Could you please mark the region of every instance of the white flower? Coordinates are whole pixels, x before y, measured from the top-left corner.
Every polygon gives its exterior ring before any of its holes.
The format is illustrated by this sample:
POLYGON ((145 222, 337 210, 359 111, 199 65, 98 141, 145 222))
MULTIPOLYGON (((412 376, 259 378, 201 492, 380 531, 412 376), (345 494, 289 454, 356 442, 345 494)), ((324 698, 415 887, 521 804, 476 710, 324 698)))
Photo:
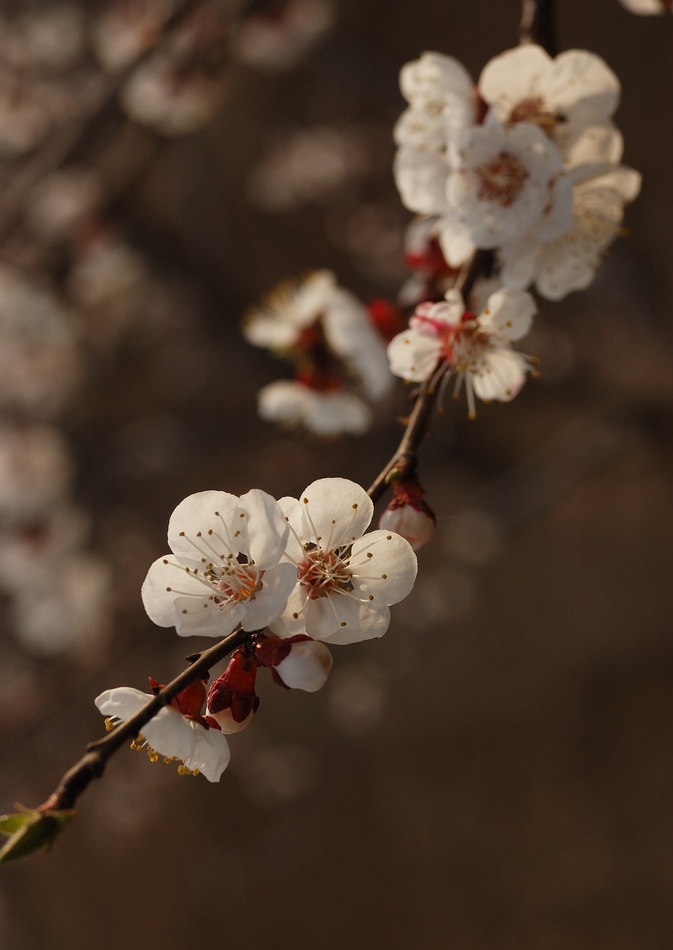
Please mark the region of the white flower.
POLYGON ((319 391, 296 381, 279 380, 262 388, 258 395, 258 411, 262 419, 290 427, 302 427, 320 436, 327 438, 343 434, 360 435, 367 431, 371 425, 372 413, 367 404, 355 394, 338 391, 319 391))
POLYGON ((298 499, 284 497, 280 502, 290 528, 286 557, 295 566, 297 583, 280 618, 269 626, 273 633, 284 638, 300 634, 332 643, 349 643, 382 636, 390 624, 389 606, 405 598, 413 586, 417 569, 416 557, 407 541, 394 533, 378 530, 362 536, 373 516, 373 504, 364 489, 346 478, 324 478, 311 483, 298 499))
POLYGON ((597 165, 578 166, 569 173, 573 186, 572 227, 562 235, 550 240, 538 235, 527 235, 523 241, 502 245, 499 254, 502 267, 501 278, 506 285, 513 288, 524 288, 534 282, 539 294, 548 299, 559 300, 572 291, 582 289, 589 285, 606 249, 617 235, 623 218, 625 204, 636 197, 640 189, 641 175, 625 166, 597 165))
POLYGON ((246 339, 254 345, 310 359, 312 353, 319 349, 323 358, 319 360, 321 367, 331 359, 334 365, 332 375, 339 380, 339 361, 347 373, 353 376, 368 398, 379 399, 389 391, 391 383, 383 344, 371 324, 366 310, 356 297, 337 285, 334 275, 330 271, 322 270, 312 273, 300 281, 285 281, 258 307, 252 310, 245 319, 243 330, 246 339))
POLYGON ((85 168, 71 166, 51 173, 43 178, 31 193, 26 212, 27 222, 33 233, 48 241, 66 239, 82 221, 93 213, 101 198, 101 188, 97 176, 91 171, 85 168))
POLYGON ((623 6, 631 12, 640 15, 655 15, 664 13, 668 10, 673 9, 670 0, 620 0, 623 6))
POLYGON ((220 96, 220 87, 217 82, 206 76, 185 71, 173 57, 167 54, 157 53, 137 68, 121 91, 122 106, 133 121, 150 126, 165 136, 179 136, 189 134, 200 129, 211 119, 220 96))
MULTIPOLYGON (((456 150, 455 159, 447 183, 448 204, 460 229, 464 229, 478 248, 493 248, 506 241, 518 240, 549 215, 551 191, 563 165, 560 153, 549 139, 535 126, 524 123, 510 127, 491 123, 468 130, 456 150)), ((553 215, 562 219, 570 205, 570 194, 565 194, 554 204, 553 215)))
POLYGON ((469 416, 475 416, 474 394, 485 401, 509 401, 519 392, 531 367, 530 359, 512 349, 511 343, 523 337, 529 331, 536 306, 528 293, 503 289, 491 295, 486 309, 477 316, 466 311, 459 291, 449 290, 443 303, 419 305, 410 322, 410 328, 393 339, 388 348, 392 373, 412 382, 420 382, 430 378, 440 366, 443 375, 456 374, 456 395, 465 380, 469 416))
MULTIPOLYGON (((209 728, 184 716, 175 708, 165 707, 144 726, 142 735, 149 747, 150 757, 154 758, 156 754, 181 761, 187 770, 201 773, 211 782, 219 781, 220 776, 229 763, 230 754, 226 738, 215 728, 209 728)), ((105 691, 96 698, 95 703, 100 712, 114 721, 124 722, 134 715, 154 697, 131 687, 120 687, 105 691)))
POLYGON ((283 609, 294 582, 293 571, 281 561, 288 532, 283 513, 275 499, 263 491, 255 489, 240 497, 221 491, 206 491, 190 495, 177 506, 169 522, 168 539, 173 554, 159 559, 151 566, 142 588, 143 603, 150 618, 160 626, 175 626, 180 636, 198 635, 224 637, 240 624, 247 631, 262 629, 276 619, 283 609))
POLYGON ((588 128, 608 126, 619 101, 620 87, 619 80, 600 57, 583 50, 568 50, 553 59, 538 45, 528 44, 507 51, 492 59, 483 70, 478 85, 480 94, 491 108, 492 115, 504 124, 533 123, 552 139, 563 154, 588 128))

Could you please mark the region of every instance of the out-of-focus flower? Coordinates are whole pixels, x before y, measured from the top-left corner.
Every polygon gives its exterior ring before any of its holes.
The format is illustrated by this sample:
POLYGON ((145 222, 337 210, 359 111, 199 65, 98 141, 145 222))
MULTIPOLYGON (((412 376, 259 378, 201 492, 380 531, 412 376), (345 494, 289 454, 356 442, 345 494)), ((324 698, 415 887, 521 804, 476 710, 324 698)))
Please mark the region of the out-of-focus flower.
POLYGON ((258 638, 255 648, 255 656, 260 663, 271 671, 274 681, 287 689, 300 689, 310 692, 318 691, 327 681, 333 662, 331 654, 327 647, 321 642, 304 635, 298 635, 290 638, 262 637, 258 638))
POLYGON ((132 0, 115 0, 96 21, 93 32, 93 42, 96 53, 105 70, 113 72, 123 69, 156 43, 162 28, 175 6, 174 0, 144 0, 140 4, 132 0))
POLYGON ((664 13, 673 9, 672 0, 620 0, 623 6, 631 12, 640 15, 655 15, 664 13))
POLYGON ((264 388, 259 394, 259 411, 263 418, 289 424, 301 424, 320 435, 334 435, 344 432, 357 434, 366 430, 371 418, 370 410, 358 392, 370 399, 379 399, 390 390, 391 380, 382 340, 372 325, 366 309, 352 294, 337 286, 333 274, 327 271, 318 271, 299 282, 285 282, 258 307, 248 313, 243 332, 250 343, 270 349, 293 361, 296 369, 296 381, 279 381, 264 388))
POLYGON ((96 558, 85 552, 77 552, 54 562, 35 563, 25 583, 14 591, 10 614, 14 622, 16 638, 33 651, 48 656, 66 652, 75 648, 84 656, 89 651, 95 651, 109 633, 111 607, 111 577, 109 569, 96 558))
POLYGON ((212 683, 208 691, 207 702, 207 715, 216 721, 223 733, 232 734, 243 730, 248 725, 257 709, 260 701, 255 689, 256 677, 258 665, 254 657, 239 649, 232 654, 225 672, 212 683))
MULTIPOLYGON (((146 748, 151 760, 156 761, 162 755, 167 763, 177 760, 183 764, 178 771, 203 774, 210 782, 217 782, 229 763, 230 755, 227 740, 214 723, 196 721, 191 715, 186 716, 173 706, 166 706, 143 727, 143 732, 133 745, 137 748, 146 748)), ((125 722, 141 710, 153 697, 131 687, 121 687, 104 691, 95 699, 96 706, 112 723, 125 722)))
POLYGON ((424 499, 424 492, 417 479, 407 479, 403 481, 397 480, 392 482, 393 498, 379 519, 379 528, 388 531, 394 531, 407 540, 415 551, 427 544, 433 536, 437 517, 424 499))
POLYGON ((55 241, 69 237, 78 224, 93 213, 101 198, 101 189, 99 180, 93 171, 83 168, 69 167, 51 173, 40 182, 31 195, 26 211, 27 222, 31 230, 43 239, 55 241))
POLYGON ((405 64, 400 73, 400 88, 409 105, 396 124, 393 136, 399 146, 410 146, 427 151, 442 153, 448 141, 456 139, 476 121, 478 101, 473 81, 463 66, 454 58, 434 52, 427 52, 418 60, 405 64))
POLYGON ((339 391, 325 391, 316 389, 298 381, 278 380, 262 388, 258 395, 258 411, 262 419, 292 428, 303 428, 321 437, 329 438, 341 435, 360 435, 367 431, 371 424, 372 414, 368 405, 356 394, 339 391))
POLYGON ((519 242, 503 244, 499 251, 503 283, 512 288, 524 288, 533 283, 540 294, 547 299, 560 300, 570 292, 585 288, 591 283, 605 251, 619 233, 626 203, 635 199, 640 189, 641 175, 630 168, 605 164, 580 166, 570 171, 569 176, 573 183, 573 221, 571 229, 554 239, 546 240, 536 235, 527 237, 519 242))
POLYGON ((397 534, 379 530, 363 535, 373 516, 373 504, 364 489, 352 481, 340 478, 325 478, 311 483, 298 499, 286 497, 279 501, 290 527, 285 558, 295 567, 297 583, 280 618, 269 625, 272 632, 283 638, 306 634, 314 639, 337 643, 349 643, 382 636, 390 624, 390 606, 405 598, 413 587, 417 569, 416 557, 409 543, 397 534))
POLYGON ((29 412, 32 416, 48 417, 60 411, 70 396, 79 376, 78 362, 73 331, 69 315, 49 293, 34 288, 15 271, 8 267, 0 267, 0 406, 29 412))
POLYGON ((124 86, 121 93, 122 104, 130 118, 139 123, 149 126, 165 136, 178 136, 190 134, 202 128, 211 118, 219 102, 221 94, 221 84, 214 79, 183 67, 179 60, 168 53, 155 53, 149 60, 139 66, 124 86))
POLYGON ((190 495, 177 506, 169 521, 168 538, 173 554, 159 559, 151 566, 142 588, 143 603, 151 619, 160 626, 175 626, 179 635, 226 636, 238 625, 250 631, 264 628, 281 613, 294 582, 293 570, 285 563, 279 563, 283 554, 288 528, 278 502, 265 492, 254 489, 240 497, 221 491, 206 491, 190 495))
POLYGON ((56 3, 42 6, 38 11, 25 13, 6 25, 8 36, 3 50, 6 60, 18 71, 42 69, 57 72, 65 70, 73 66, 83 52, 84 42, 84 19, 82 10, 70 3, 56 3))
POLYGON ((487 309, 478 315, 466 311, 462 297, 457 290, 448 291, 444 302, 420 305, 411 319, 409 329, 396 337, 389 345, 388 352, 393 373, 409 381, 420 382, 430 378, 440 367, 444 375, 456 374, 456 395, 464 380, 470 418, 475 416, 474 395, 485 401, 509 401, 519 392, 531 367, 531 359, 511 349, 511 343, 523 337, 529 331, 536 306, 530 294, 504 289, 490 296, 487 309))
POLYGON ((61 502, 69 489, 73 473, 71 459, 65 442, 58 429, 34 425, 14 428, 6 426, 0 429, 0 520, 8 524, 24 523, 39 518, 53 506, 61 502))
POLYGON ((619 102, 620 86, 618 79, 601 58, 584 50, 568 50, 553 59, 538 45, 527 44, 505 52, 491 60, 483 70, 478 83, 479 92, 490 108, 493 116, 506 126, 523 122, 535 124, 552 140, 566 158, 571 147, 590 130, 611 129, 610 121, 619 102))
POLYGON ((23 154, 32 150, 43 140, 51 126, 51 119, 47 110, 40 101, 32 88, 6 72, 0 72, 0 153, 11 156, 23 154))
POLYGON ((277 70, 289 68, 299 61, 332 25, 336 17, 335 5, 331 0, 286 0, 279 9, 267 14, 255 14, 244 17, 231 43, 232 53, 241 61, 262 69, 277 70))

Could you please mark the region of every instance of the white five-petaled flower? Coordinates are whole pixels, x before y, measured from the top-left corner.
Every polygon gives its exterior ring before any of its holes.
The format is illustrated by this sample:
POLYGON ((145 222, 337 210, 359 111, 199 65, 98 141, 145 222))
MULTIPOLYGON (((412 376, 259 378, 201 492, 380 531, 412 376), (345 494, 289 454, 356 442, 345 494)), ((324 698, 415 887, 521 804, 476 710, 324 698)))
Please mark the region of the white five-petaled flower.
POLYGON ((221 491, 206 491, 190 495, 177 506, 169 522, 168 539, 173 554, 159 559, 151 566, 142 588, 143 603, 151 619, 160 626, 175 626, 179 635, 227 636, 239 623, 247 631, 262 629, 278 617, 295 582, 295 573, 287 563, 280 563, 288 533, 288 527, 278 502, 264 491, 254 489, 240 497, 221 491))
POLYGON ((311 483, 298 499, 285 497, 280 501, 290 529, 285 557, 293 567, 297 583, 280 618, 269 625, 273 633, 284 638, 300 634, 331 643, 349 643, 382 636, 390 624, 389 607, 406 597, 413 586, 417 569, 416 557, 408 542, 393 532, 377 530, 362 536, 373 516, 373 503, 361 486, 343 478, 324 478, 311 483))
MULTIPOLYGON (((143 727, 141 743, 146 742, 151 759, 159 755, 182 762, 186 770, 201 773, 211 782, 219 781, 220 776, 229 763, 230 753, 226 738, 217 728, 208 728, 200 723, 184 716, 176 708, 166 706, 143 727)), ((152 696, 130 687, 120 687, 105 691, 96 698, 95 703, 100 712, 114 722, 123 722, 129 719, 151 700, 152 696)))
POLYGON ((412 382, 420 382, 430 378, 437 371, 447 376, 456 373, 456 395, 464 380, 470 418, 475 416, 474 395, 485 401, 509 401, 519 392, 531 367, 531 359, 512 349, 511 343, 528 334, 536 308, 532 297, 524 292, 503 289, 491 295, 485 310, 478 315, 466 311, 462 297, 457 290, 448 291, 444 302, 420 304, 410 322, 410 328, 394 338, 389 345, 388 350, 392 373, 412 382))
POLYGON ((480 95, 491 108, 491 116, 504 124, 531 123, 538 126, 557 146, 567 159, 570 147, 591 130, 593 138, 599 130, 612 129, 610 121, 619 101, 620 85, 616 76, 601 58, 585 50, 568 50, 553 59, 540 46, 529 44, 506 51, 490 61, 483 70, 478 83, 480 95))

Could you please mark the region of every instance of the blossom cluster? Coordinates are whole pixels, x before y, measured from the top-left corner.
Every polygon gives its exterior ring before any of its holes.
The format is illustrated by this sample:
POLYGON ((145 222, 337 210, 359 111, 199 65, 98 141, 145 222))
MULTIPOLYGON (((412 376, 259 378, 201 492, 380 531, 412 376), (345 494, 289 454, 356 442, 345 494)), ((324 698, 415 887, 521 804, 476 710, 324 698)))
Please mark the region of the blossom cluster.
POLYGON ((396 125, 395 179, 405 206, 429 221, 448 265, 455 268, 466 263, 477 248, 492 251, 501 286, 522 291, 533 285, 543 297, 556 300, 589 284, 602 255, 619 231, 625 204, 636 196, 641 183, 638 173, 620 164, 623 149, 622 136, 611 121, 619 100, 620 86, 616 76, 600 58, 586 51, 569 50, 552 59, 541 47, 531 44, 504 52, 486 64, 476 85, 459 61, 438 53, 427 53, 401 70, 401 89, 409 104, 396 125))
MULTIPOLYGON (((189 496, 175 509, 169 523, 168 538, 172 553, 158 559, 151 567, 142 588, 143 602, 150 618, 160 626, 175 627, 180 636, 196 635, 223 638, 238 628, 250 634, 246 644, 235 651, 225 672, 209 688, 205 717, 200 715, 205 695, 188 709, 173 705, 151 721, 138 744, 151 754, 178 758, 187 770, 199 769, 211 780, 217 780, 228 760, 224 736, 203 740, 201 730, 230 733, 243 729, 259 705, 254 682, 259 667, 268 668, 279 685, 313 691, 324 685, 332 660, 325 644, 346 644, 383 636, 390 623, 390 607, 410 594, 418 567, 411 543, 387 528, 365 533, 373 516, 373 504, 365 490, 344 478, 324 478, 311 483, 298 498, 284 497, 278 501, 262 490, 252 490, 240 497, 221 491, 205 491, 189 496), (177 746, 171 743, 171 723, 176 730, 177 746)), ((113 720, 128 720, 150 697, 125 687, 104 692, 96 701, 101 712, 113 720)))

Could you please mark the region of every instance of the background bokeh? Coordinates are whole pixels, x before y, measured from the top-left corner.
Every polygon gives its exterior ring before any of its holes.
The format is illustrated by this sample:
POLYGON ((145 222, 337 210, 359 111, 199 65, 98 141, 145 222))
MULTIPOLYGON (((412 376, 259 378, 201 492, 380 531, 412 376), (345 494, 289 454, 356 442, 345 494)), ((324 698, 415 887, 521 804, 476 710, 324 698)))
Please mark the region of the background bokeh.
MULTIPOLYGON (((628 239, 616 242, 591 288, 558 304, 545 302, 526 349, 541 356, 542 379, 530 382, 512 405, 485 406, 474 423, 449 402, 423 452, 421 475, 439 520, 435 540, 420 553, 419 581, 383 640, 337 649, 331 680, 320 694, 287 693, 264 681, 257 721, 231 740, 232 763, 219 785, 184 777, 133 752, 120 752, 81 800, 78 818, 50 854, 3 868, 0 877, 1 950, 110 950, 125 947, 362 950, 369 947, 474 950, 657 950, 671 946, 673 872, 673 644, 670 618, 673 535, 671 316, 673 311, 671 129, 673 19, 632 17, 614 0, 559 2, 559 46, 587 48, 606 58, 624 84, 618 123, 625 136, 625 162, 644 173, 643 193, 627 214, 628 239)), ((406 395, 402 385, 379 411, 376 428, 363 439, 327 443, 277 431, 255 418, 255 392, 284 370, 241 339, 238 322, 245 309, 286 275, 326 266, 362 298, 393 296, 406 275, 399 256, 407 219, 392 182, 392 125, 403 106, 396 79, 400 66, 428 48, 455 55, 476 75, 491 56, 515 44, 520 5, 514 0, 336 0, 334 26, 284 70, 224 56, 221 99, 211 123, 189 136, 167 138, 120 121, 81 162, 99 168, 110 186, 104 215, 144 263, 143 295, 126 297, 112 314, 89 307, 78 335, 79 373, 75 394, 57 416, 74 464, 73 501, 92 523, 87 550, 112 572, 112 597, 90 631, 64 652, 34 649, 7 598, 0 642, 0 810, 41 803, 103 724, 91 700, 106 687, 170 679, 196 644, 149 623, 138 592, 149 563, 164 552, 167 517, 183 496, 205 488, 295 494, 316 477, 339 474, 368 485, 396 446, 406 395)), ((0 256, 57 291, 66 286, 73 260, 19 221, 0 242, 0 256)), ((32 157, 7 158, 1 175, 7 189, 32 157)), ((51 5, 7 4, 8 18, 51 5)), ((72 72, 91 82, 91 65, 72 72)))

